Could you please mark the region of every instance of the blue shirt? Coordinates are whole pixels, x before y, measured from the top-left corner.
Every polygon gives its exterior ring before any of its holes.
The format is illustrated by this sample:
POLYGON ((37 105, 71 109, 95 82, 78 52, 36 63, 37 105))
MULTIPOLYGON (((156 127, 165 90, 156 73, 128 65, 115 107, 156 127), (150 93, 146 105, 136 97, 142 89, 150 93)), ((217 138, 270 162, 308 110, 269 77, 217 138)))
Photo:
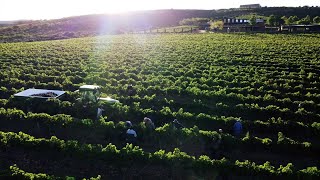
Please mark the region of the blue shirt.
POLYGON ((237 121, 234 125, 233 127, 235 132, 241 132, 242 130, 242 126, 241 122, 237 121))
POLYGON ((136 132, 132 129, 128 129, 126 133, 132 135, 134 135, 134 137, 138 137, 137 136, 136 132))

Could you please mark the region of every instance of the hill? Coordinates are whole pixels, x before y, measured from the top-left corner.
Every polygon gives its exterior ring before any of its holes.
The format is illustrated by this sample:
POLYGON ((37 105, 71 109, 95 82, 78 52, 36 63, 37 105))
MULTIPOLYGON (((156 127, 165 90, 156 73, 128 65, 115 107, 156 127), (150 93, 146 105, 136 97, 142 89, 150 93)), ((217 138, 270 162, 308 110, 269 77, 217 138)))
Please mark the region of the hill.
POLYGON ((5 27, 0 27, 0 42, 36 41, 62 39, 80 37, 93 36, 105 34, 116 34, 144 29, 165 27, 178 25, 180 21, 186 18, 198 17, 203 18, 221 19, 225 17, 233 17, 242 16, 254 13, 263 16, 268 16, 272 14, 279 16, 287 16, 296 15, 300 18, 310 15, 311 17, 320 16, 320 7, 264 7, 257 9, 239 9, 235 8, 231 9, 209 10, 164 10, 142 11, 128 13, 115 15, 89 15, 50 20, 29 21, 16 23, 12 25, 5 24, 5 27))
POLYGON ((153 11, 144 11, 115 15, 89 15, 65 18, 61 19, 51 20, 35 21, 28 23, 8 27, 0 28, 0 42, 36 41, 41 40, 49 40, 71 38, 77 37, 92 36, 106 34, 116 34, 124 32, 132 31, 154 27, 165 27, 177 25, 179 21, 185 18, 198 17, 205 17, 209 18, 211 11, 207 10, 157 10, 153 11))

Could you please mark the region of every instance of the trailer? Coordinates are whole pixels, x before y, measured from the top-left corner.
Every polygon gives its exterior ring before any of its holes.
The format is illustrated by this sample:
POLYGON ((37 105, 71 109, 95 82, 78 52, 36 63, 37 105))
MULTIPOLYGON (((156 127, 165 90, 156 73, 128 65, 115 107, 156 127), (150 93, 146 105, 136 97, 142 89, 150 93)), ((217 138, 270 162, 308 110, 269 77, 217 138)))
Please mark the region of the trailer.
POLYGON ((65 91, 56 90, 38 89, 28 89, 21 92, 14 94, 15 97, 30 98, 38 98, 42 99, 57 98, 61 98, 65 93, 65 91))

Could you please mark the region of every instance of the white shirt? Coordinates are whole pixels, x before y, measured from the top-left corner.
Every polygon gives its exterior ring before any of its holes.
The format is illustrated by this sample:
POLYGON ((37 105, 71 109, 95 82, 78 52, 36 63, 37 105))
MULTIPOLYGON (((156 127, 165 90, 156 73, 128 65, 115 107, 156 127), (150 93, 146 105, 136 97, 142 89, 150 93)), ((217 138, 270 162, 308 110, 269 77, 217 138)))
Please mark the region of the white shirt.
POLYGON ((97 111, 97 119, 101 118, 99 117, 102 116, 102 111, 104 111, 100 108, 98 108, 97 111))
POLYGON ((127 134, 131 134, 135 136, 133 137, 137 137, 137 136, 136 132, 132 129, 128 129, 127 132, 127 134))

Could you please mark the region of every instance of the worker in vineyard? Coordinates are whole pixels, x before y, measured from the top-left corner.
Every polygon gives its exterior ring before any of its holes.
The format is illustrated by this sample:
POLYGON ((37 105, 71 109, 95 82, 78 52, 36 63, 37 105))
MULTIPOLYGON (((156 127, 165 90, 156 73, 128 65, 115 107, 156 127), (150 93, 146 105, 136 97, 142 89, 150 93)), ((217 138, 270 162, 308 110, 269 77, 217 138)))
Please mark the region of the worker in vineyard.
POLYGON ((127 129, 132 128, 133 125, 132 125, 131 121, 126 121, 125 124, 126 128, 129 128, 127 129))
POLYGON ((176 129, 181 129, 185 127, 176 119, 174 119, 173 124, 176 129))
POLYGON ((224 138, 223 134, 223 130, 221 129, 219 129, 218 132, 220 140, 219 145, 219 150, 222 151, 223 151, 223 136, 224 138))
POLYGON ((99 118, 102 117, 102 114, 104 110, 101 106, 97 108, 97 117, 96 115, 97 120, 101 119, 99 118))
POLYGON ((237 120, 234 125, 233 128, 234 136, 239 137, 241 135, 242 131, 242 122, 241 124, 240 120, 237 120))
POLYGON ((137 141, 137 134, 135 130, 131 127, 129 128, 128 129, 126 133, 126 142, 131 144, 136 145, 137 141))
POLYGON ((155 126, 151 119, 147 117, 145 117, 143 121, 145 125, 148 130, 154 130, 155 128, 155 126))
POLYGON ((153 133, 155 129, 155 126, 153 122, 150 118, 146 117, 143 120, 143 124, 145 125, 146 129, 145 128, 144 140, 147 142, 152 142, 152 139, 154 139, 155 134, 153 133))
POLYGON ((209 146, 211 154, 212 157, 216 159, 220 158, 221 154, 223 150, 222 140, 223 136, 222 137, 223 130, 221 129, 218 130, 218 135, 213 137, 210 145, 209 146))
POLYGON ((219 132, 218 136, 213 138, 214 142, 214 146, 215 150, 218 150, 219 146, 220 147, 222 136, 221 138, 222 133, 222 129, 219 129, 218 134, 219 132))
POLYGON ((128 96, 134 96, 136 92, 135 89, 134 89, 132 84, 130 84, 129 86, 128 84, 127 91, 128 96))

